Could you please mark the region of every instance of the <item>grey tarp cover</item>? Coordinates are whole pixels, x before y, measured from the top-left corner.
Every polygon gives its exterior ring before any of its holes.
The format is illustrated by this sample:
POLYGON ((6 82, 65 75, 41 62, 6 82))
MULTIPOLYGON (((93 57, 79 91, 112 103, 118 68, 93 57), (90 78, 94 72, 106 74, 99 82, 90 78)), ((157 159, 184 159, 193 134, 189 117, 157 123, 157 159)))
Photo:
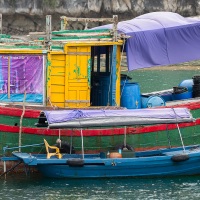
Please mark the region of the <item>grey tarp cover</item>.
POLYGON ((46 117, 48 122, 49 128, 72 128, 93 127, 119 126, 126 125, 131 125, 154 124, 158 124, 186 122, 193 122, 194 120, 190 112, 187 108, 158 108, 156 109, 140 109, 118 110, 64 110, 48 111, 44 111, 46 117))

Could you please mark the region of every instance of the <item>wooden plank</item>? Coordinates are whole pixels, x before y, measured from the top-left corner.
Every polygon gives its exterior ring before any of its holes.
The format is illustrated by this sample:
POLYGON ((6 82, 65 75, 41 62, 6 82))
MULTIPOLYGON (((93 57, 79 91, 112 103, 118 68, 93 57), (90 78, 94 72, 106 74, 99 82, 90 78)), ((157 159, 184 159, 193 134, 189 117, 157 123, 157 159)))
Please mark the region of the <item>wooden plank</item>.
POLYGON ((62 65, 64 67, 65 65, 65 61, 63 60, 52 60, 51 63, 51 65, 56 67, 57 66, 61 67, 62 65))
POLYGON ((90 56, 91 55, 90 52, 68 52, 67 55, 85 55, 83 56, 87 55, 90 56))
POLYGON ((52 66, 51 70, 52 68, 51 73, 52 75, 56 75, 59 76, 57 75, 64 76, 65 74, 65 68, 61 66, 62 67, 58 66, 59 67, 55 66, 57 67, 53 66, 52 66))
POLYGON ((103 33, 105 32, 101 33, 91 33, 82 32, 78 33, 60 33, 54 34, 54 36, 58 36, 65 37, 69 36, 72 37, 82 37, 86 36, 87 37, 102 36, 111 36, 111 34, 112 33, 108 32, 103 33))
POLYGON ((65 87, 64 85, 52 85, 51 88, 51 92, 54 93, 63 93, 64 95, 65 87))
POLYGON ((64 61, 65 63, 65 54, 52 54, 53 56, 52 57, 52 61, 64 61))
POLYGON ((64 93, 53 93, 52 91, 51 97, 51 101, 52 103, 59 102, 64 104, 64 93))
POLYGON ((64 102, 69 103, 90 103, 90 100, 67 100, 64 102))
POLYGON ((114 19, 112 18, 77 18, 71 17, 61 16, 60 19, 68 22, 70 21, 73 22, 114 22, 114 19))
POLYGON ((51 84, 52 86, 54 82, 55 83, 59 85, 64 85, 65 83, 65 77, 63 76, 57 76, 51 75, 51 84))

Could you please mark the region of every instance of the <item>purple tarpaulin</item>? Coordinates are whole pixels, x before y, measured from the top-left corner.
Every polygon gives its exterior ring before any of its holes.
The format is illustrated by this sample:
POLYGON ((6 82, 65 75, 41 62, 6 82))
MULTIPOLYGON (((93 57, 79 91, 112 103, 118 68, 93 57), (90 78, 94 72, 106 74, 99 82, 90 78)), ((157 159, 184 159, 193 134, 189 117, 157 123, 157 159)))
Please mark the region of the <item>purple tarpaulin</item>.
POLYGON ((39 55, 14 55, 10 56, 4 55, 0 55, 0 101, 11 101, 18 102, 23 101, 24 92, 26 91, 27 96, 26 101, 31 102, 42 102, 43 100, 43 56, 39 55), (10 84, 8 84, 8 72, 9 64, 10 66, 10 84), (8 98, 8 87, 10 87, 10 98, 8 98), (9 58, 10 59, 10 65, 9 63, 9 58))
MULTIPOLYGON (((176 13, 168 12, 154 12, 139 16, 131 20, 120 22, 118 24, 118 30, 130 36, 126 43, 127 61, 129 70, 133 70, 141 68, 146 68, 154 66, 161 66, 174 64, 188 61, 200 59, 200 20, 192 18, 185 18, 176 13)), ((96 29, 108 28, 111 29, 113 25, 106 25, 104 26, 94 28, 96 29)))
POLYGON ((45 111, 45 115, 47 119, 50 128, 65 128, 72 127, 76 128, 81 127, 108 126, 114 125, 118 126, 123 125, 152 124, 165 123, 188 122, 195 121, 187 108, 164 108, 160 109, 158 108, 156 109, 132 109, 126 110, 65 110, 49 111, 45 111))

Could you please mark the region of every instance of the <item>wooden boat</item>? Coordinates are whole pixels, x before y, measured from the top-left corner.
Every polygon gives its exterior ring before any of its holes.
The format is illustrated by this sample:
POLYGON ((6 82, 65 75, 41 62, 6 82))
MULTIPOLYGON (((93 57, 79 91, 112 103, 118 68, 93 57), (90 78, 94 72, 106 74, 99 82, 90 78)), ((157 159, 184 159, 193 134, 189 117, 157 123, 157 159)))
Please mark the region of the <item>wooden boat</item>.
POLYGON ((132 110, 129 112, 123 110, 121 111, 109 111, 106 113, 97 111, 93 112, 86 111, 82 113, 85 115, 78 115, 74 118, 71 118, 71 115, 67 115, 61 112, 48 112, 47 117, 49 128, 55 128, 60 123, 62 128, 67 128, 75 126, 72 122, 76 123, 79 122, 79 128, 87 126, 87 118, 91 122, 92 118, 94 119, 93 123, 88 124, 94 126, 100 126, 102 120, 106 122, 113 119, 113 124, 117 117, 119 119, 118 124, 121 125, 135 123, 143 124, 150 123, 160 123, 160 120, 165 120, 166 125, 168 122, 176 124, 180 134, 180 139, 182 143, 182 147, 171 148, 143 151, 129 151, 119 147, 119 150, 111 151, 107 148, 107 152, 101 152, 94 154, 87 154, 84 150, 84 137, 82 134, 82 151, 77 154, 61 154, 58 147, 50 146, 46 140, 44 140, 47 152, 47 154, 34 154, 18 152, 14 152, 12 153, 15 158, 30 167, 36 167, 44 176, 56 178, 94 178, 117 177, 139 177, 164 176, 191 175, 200 174, 200 146, 198 145, 185 147, 182 138, 178 123, 187 121, 190 122, 194 120, 188 110, 184 108, 178 108, 174 109, 170 108, 160 110, 160 109, 137 110, 132 110), (132 116, 133 117, 124 119, 124 121, 120 120, 121 117, 132 116), (56 150, 54 153, 50 152, 50 150, 56 150))
MULTIPOLYGON (((6 76, 5 87, 0 83, 0 99, 1 103, 0 108, 0 155, 3 154, 2 147, 7 146, 11 147, 38 143, 44 136, 48 140, 50 144, 54 144, 58 136, 69 141, 72 135, 75 135, 73 145, 80 149, 80 139, 81 133, 79 129, 62 129, 53 130, 44 128, 46 118, 43 114, 43 110, 53 110, 62 108, 70 110, 75 108, 82 109, 121 109, 120 105, 121 87, 121 78, 120 74, 121 68, 121 56, 123 52, 125 40, 133 42, 134 37, 129 38, 127 35, 117 33, 117 25, 117 16, 110 19, 80 19, 61 17, 62 26, 60 31, 51 31, 51 16, 47 16, 46 32, 40 33, 30 33, 29 38, 21 39, 12 38, 6 35, 1 35, 0 57, 6 70, 6 76), (20 83, 16 72, 12 73, 13 68, 17 62, 19 66, 24 63, 23 67, 32 69, 29 65, 38 63, 39 72, 35 77, 39 77, 40 86, 39 94, 32 89, 37 88, 34 84, 30 84, 27 90, 21 91, 19 86, 26 82, 22 79, 20 83), (97 22, 101 22, 108 21, 114 24, 112 28, 96 30, 73 31, 65 30, 66 22, 70 23, 79 20, 97 22), (103 54, 105 61, 101 66, 101 54, 100 47, 104 47, 107 51, 103 54), (15 101, 18 96, 21 101, 15 101)), ((133 126, 119 127, 95 127, 82 130, 85 137, 85 149, 92 151, 98 149, 113 148, 121 143, 125 131, 126 132, 128 144, 138 149, 155 148, 168 146, 167 134, 178 135, 174 124, 162 124, 158 125, 148 125, 137 127, 133 126), (157 138, 162 138, 162 142, 158 142, 157 138), (166 134, 162 133, 166 130, 166 134)), ((183 123, 179 126, 183 129, 186 144, 199 144, 200 102, 199 98, 190 99, 175 101, 166 103, 167 107, 188 107, 197 120, 195 122, 183 123), (191 139, 191 131, 193 134, 193 139, 191 139)), ((177 138, 171 145, 176 146, 181 145, 177 138)), ((190 28, 195 26, 196 24, 190 24, 190 28)), ((18 71, 24 71, 20 67, 18 71)), ((35 149, 29 149, 34 153, 35 149)), ((193 49, 197 47, 194 44, 193 49)))
POLYGON ((106 158, 105 153, 93 154, 85 154, 83 160, 82 155, 73 154, 75 155, 66 154, 60 159, 53 157, 51 159, 47 159, 45 154, 41 155, 31 155, 27 153, 14 153, 12 154, 21 160, 29 166, 36 167, 43 175, 47 177, 60 178, 95 178, 118 177, 137 177, 164 176, 191 175, 195 175, 200 173, 200 160, 199 162, 200 151, 199 146, 188 146, 184 152, 181 148, 176 148, 156 150, 135 153, 135 156, 129 154, 128 159, 126 156, 126 152, 122 152, 122 158, 116 158, 119 153, 115 153, 113 158, 106 158), (123 159, 123 155, 125 156, 123 159))

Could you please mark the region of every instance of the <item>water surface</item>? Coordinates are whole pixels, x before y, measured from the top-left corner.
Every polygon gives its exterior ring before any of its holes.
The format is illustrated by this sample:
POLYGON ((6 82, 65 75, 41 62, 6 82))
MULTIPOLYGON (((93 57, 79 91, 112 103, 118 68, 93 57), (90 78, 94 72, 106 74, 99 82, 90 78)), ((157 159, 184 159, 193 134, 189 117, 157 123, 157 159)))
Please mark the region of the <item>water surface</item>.
POLYGON ((151 200, 156 200, 167 199, 171 200, 198 199, 200 198, 200 176, 186 176, 162 178, 133 178, 111 179, 75 179, 77 180, 69 179, 53 179, 45 178, 39 175, 31 177, 27 177, 23 174, 21 175, 9 175, 6 180, 2 178, 0 180, 0 199, 39 199, 46 199, 50 200, 57 199, 62 200, 66 199, 75 200, 87 199, 102 200, 108 199, 110 200, 119 199, 151 200))

